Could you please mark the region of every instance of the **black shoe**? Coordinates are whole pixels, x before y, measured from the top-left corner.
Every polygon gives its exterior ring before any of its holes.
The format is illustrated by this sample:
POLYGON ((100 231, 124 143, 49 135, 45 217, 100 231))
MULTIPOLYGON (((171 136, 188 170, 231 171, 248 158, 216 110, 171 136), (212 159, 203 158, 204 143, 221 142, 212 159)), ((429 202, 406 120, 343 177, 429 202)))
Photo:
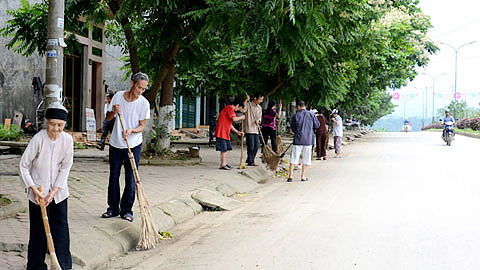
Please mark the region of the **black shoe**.
POLYGON ((292 182, 294 180, 292 178, 288 178, 287 181, 288 182, 292 182))
POLYGON ((309 178, 304 178, 306 179, 302 179, 300 180, 305 182, 310 180, 307 179, 309 178))
POLYGON ((103 145, 98 145, 95 147, 99 150, 103 151, 105 146, 103 145))

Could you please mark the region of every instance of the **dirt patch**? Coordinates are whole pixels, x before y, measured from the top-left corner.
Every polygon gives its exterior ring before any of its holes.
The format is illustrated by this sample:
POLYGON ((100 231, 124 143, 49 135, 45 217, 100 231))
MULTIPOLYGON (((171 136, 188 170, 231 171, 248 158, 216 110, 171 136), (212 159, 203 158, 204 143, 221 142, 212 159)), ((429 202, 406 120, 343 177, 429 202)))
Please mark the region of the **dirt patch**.
POLYGON ((10 204, 11 202, 11 200, 5 197, 3 196, 5 195, 0 195, 0 207, 2 207, 10 204))

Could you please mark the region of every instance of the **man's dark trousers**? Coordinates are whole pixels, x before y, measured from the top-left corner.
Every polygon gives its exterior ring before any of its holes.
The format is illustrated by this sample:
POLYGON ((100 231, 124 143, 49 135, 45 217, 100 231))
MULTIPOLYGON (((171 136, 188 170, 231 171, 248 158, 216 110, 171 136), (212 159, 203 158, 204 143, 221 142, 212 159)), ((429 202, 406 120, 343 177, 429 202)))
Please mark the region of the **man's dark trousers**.
POLYGON ((254 164, 254 160, 255 158, 260 145, 259 134, 246 133, 247 154, 247 159, 246 161, 247 165, 252 165, 254 164))
POLYGON ((113 118, 113 119, 109 121, 110 120, 104 119, 103 123, 102 134, 101 138, 100 143, 101 146, 105 146, 105 144, 106 138, 109 132, 111 133, 113 129, 115 122, 115 118, 113 118))
MULTIPOLYGON (((114 215, 121 214, 119 215, 133 214, 132 209, 135 198, 135 190, 136 186, 132 168, 128 155, 128 149, 121 149, 110 146, 109 152, 110 173, 108 191, 108 200, 107 202, 109 206, 108 210, 112 211, 114 215), (124 165, 125 175, 125 186, 120 202, 120 188, 119 181, 122 164, 124 165)), ((131 149, 138 169, 141 151, 141 144, 131 149)))

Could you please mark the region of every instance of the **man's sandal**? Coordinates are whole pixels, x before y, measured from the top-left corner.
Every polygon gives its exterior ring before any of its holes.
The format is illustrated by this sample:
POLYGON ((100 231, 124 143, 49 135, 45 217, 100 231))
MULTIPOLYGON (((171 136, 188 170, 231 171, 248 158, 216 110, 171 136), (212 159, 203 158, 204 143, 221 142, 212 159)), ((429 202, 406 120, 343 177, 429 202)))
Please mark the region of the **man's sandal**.
POLYGON ((118 216, 118 214, 114 214, 112 210, 106 210, 108 211, 104 213, 100 216, 103 218, 109 218, 118 216))
POLYGON ((130 222, 133 222, 134 219, 132 214, 128 213, 123 215, 122 214, 122 219, 124 219, 130 222))

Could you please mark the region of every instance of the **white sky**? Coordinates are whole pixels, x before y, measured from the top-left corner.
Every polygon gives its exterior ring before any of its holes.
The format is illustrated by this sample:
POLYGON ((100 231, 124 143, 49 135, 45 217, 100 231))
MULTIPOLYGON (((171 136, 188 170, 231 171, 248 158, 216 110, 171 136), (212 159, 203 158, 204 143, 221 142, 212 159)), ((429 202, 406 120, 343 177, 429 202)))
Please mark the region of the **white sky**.
MULTIPOLYGON (((405 113, 407 117, 422 117, 422 100, 424 89, 429 86, 427 97, 427 120, 432 118, 432 78, 421 74, 424 73, 434 76, 439 74, 446 73, 435 80, 435 92, 439 94, 435 96, 435 111, 451 102, 453 98, 455 71, 455 51, 450 47, 440 44, 440 42, 446 43, 456 48, 472 41, 478 42, 464 47, 458 51, 457 84, 457 92, 464 93, 476 93, 476 98, 469 95, 462 95, 461 99, 466 99, 470 107, 479 108, 480 94, 480 1, 474 0, 420 0, 420 7, 424 13, 430 16, 433 27, 429 32, 429 36, 440 48, 436 55, 431 56, 429 65, 424 69, 419 70, 419 75, 405 87, 397 91, 402 95, 407 94, 420 94, 408 100, 405 107, 405 113)), ((392 115, 399 116, 404 116, 404 110, 403 101, 392 101, 398 106, 392 115)))

